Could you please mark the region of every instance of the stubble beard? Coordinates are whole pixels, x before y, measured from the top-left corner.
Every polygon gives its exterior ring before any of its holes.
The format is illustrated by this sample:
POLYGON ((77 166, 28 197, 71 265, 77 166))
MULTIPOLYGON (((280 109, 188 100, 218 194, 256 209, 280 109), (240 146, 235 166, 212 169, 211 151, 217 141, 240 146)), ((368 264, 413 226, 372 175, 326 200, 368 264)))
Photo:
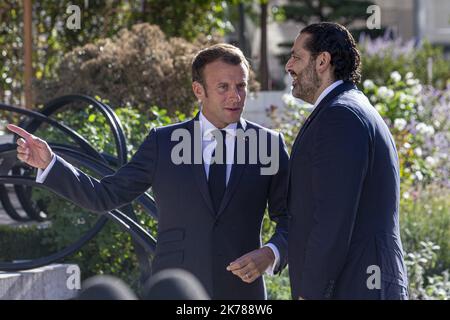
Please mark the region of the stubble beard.
POLYGON ((316 71, 314 70, 314 66, 313 61, 310 61, 306 69, 302 73, 296 86, 294 89, 293 94, 295 97, 312 104, 314 103, 315 94, 320 87, 321 86, 321 82, 316 71))

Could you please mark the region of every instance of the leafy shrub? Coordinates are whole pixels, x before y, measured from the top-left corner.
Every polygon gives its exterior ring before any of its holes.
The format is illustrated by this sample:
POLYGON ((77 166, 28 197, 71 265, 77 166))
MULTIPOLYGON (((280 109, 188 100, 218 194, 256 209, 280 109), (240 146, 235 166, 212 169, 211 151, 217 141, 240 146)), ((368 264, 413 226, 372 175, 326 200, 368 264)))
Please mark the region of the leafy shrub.
POLYGON ((366 37, 361 38, 358 45, 361 52, 362 62, 362 72, 363 80, 370 79, 378 83, 383 83, 392 71, 396 70, 403 75, 410 71, 417 77, 422 84, 427 84, 432 85, 437 88, 444 89, 450 81, 450 65, 449 60, 445 58, 442 47, 433 45, 426 41, 418 44, 413 40, 407 41, 406 42, 399 38, 391 40, 387 33, 385 36, 373 39, 366 37))
POLYGON ((390 128, 396 142, 400 160, 400 175, 403 186, 409 188, 432 182, 444 184, 448 182, 449 167, 448 162, 448 156, 450 149, 450 124, 449 120, 450 110, 450 90, 439 90, 428 86, 424 88, 418 79, 414 79, 414 75, 410 72, 403 75, 396 71, 393 71, 383 85, 378 85, 373 81, 367 78, 363 83, 363 90, 390 128))
POLYGON ((449 270, 445 270, 440 274, 434 274, 428 277, 426 271, 432 269, 437 262, 438 256, 435 252, 441 248, 432 242, 422 242, 419 243, 421 247, 417 252, 413 252, 406 255, 405 260, 408 269, 409 283, 409 289, 410 299, 417 300, 417 299, 424 300, 434 299, 447 300, 450 296, 450 291, 449 270))
POLYGON ((173 115, 177 109, 189 113, 192 109, 196 98, 192 93, 190 71, 192 59, 198 48, 203 46, 208 41, 192 43, 180 38, 167 38, 157 25, 139 24, 133 26, 130 30, 124 29, 112 38, 100 39, 95 43, 76 48, 64 56, 56 73, 57 78, 48 82, 37 83, 37 102, 42 103, 54 97, 72 93, 81 93, 93 96, 97 95, 108 98, 113 106, 135 106, 143 110, 148 106, 156 105, 169 110, 173 115))
POLYGON ((11 261, 19 259, 23 260, 32 259, 47 255, 51 252, 47 247, 43 245, 44 240, 43 239, 46 231, 44 228, 40 228, 35 225, 31 226, 12 227, 8 226, 0 225, 0 261, 11 261), (20 257, 18 257, 18 252, 20 253, 20 257))
MULTIPOLYGON (((134 25, 131 30, 125 29, 121 30, 116 36, 99 40, 81 47, 76 48, 65 55, 56 72, 56 78, 52 80, 37 82, 37 103, 43 103, 52 98, 71 93, 81 93, 89 95, 107 97, 112 106, 133 106, 142 112, 146 112, 149 106, 156 105, 167 111, 172 117, 178 111, 189 115, 195 107, 196 99, 192 92, 191 81, 191 62, 198 50, 219 41, 210 37, 200 37, 194 42, 189 42, 181 38, 167 38, 158 26, 150 25, 145 23, 134 25)), ((253 79, 250 83, 251 90, 257 88, 257 84, 253 79)))
POLYGON ((400 203, 401 221, 401 232, 404 249, 407 253, 418 252, 423 248, 422 242, 431 243, 437 246, 433 249, 436 256, 436 260, 433 265, 427 264, 423 274, 427 277, 450 269, 450 245, 449 241, 450 237, 450 199, 448 190, 442 188, 433 184, 424 188, 416 190, 406 197, 404 192, 400 203))

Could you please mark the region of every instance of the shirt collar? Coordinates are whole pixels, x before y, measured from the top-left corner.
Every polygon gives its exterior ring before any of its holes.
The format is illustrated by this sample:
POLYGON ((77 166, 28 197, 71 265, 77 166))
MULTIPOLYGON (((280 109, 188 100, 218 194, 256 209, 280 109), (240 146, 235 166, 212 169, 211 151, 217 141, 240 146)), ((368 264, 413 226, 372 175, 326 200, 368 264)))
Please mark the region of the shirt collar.
MULTIPOLYGON (((202 135, 203 139, 210 140, 214 139, 214 137, 212 133, 214 130, 218 130, 204 115, 200 110, 199 118, 202 135)), ((232 136, 236 136, 237 124, 237 122, 231 124, 220 130, 224 130, 228 133, 227 134, 232 136)), ((245 131, 245 126, 246 124, 244 120, 243 122, 241 117, 241 119, 241 124, 245 131)))
POLYGON ((314 104, 313 108, 314 108, 319 105, 319 104, 323 99, 327 95, 335 88, 344 82, 342 81, 344 80, 338 80, 334 82, 329 86, 320 94, 318 98, 314 104))

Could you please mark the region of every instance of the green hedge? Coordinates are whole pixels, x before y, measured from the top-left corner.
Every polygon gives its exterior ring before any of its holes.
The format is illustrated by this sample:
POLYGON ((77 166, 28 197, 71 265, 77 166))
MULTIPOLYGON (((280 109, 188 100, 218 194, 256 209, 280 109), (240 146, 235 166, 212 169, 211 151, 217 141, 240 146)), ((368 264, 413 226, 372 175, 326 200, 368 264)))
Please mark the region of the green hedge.
POLYGON ((50 249, 43 244, 46 230, 38 228, 36 225, 28 226, 15 227, 0 225, 0 261, 9 262, 15 260, 24 260, 36 258, 50 254, 50 249))

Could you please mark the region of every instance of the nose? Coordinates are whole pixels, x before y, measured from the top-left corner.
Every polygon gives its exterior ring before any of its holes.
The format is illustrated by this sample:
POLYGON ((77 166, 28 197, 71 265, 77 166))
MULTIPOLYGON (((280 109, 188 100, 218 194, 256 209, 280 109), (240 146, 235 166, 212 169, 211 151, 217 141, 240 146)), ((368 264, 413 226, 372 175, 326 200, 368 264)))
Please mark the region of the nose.
POLYGON ((285 71, 288 73, 290 73, 292 65, 292 58, 289 58, 289 59, 286 64, 285 67, 285 71))
POLYGON ((239 88, 233 88, 235 89, 231 90, 230 99, 236 102, 240 102, 242 98, 241 97, 239 93, 239 88))

